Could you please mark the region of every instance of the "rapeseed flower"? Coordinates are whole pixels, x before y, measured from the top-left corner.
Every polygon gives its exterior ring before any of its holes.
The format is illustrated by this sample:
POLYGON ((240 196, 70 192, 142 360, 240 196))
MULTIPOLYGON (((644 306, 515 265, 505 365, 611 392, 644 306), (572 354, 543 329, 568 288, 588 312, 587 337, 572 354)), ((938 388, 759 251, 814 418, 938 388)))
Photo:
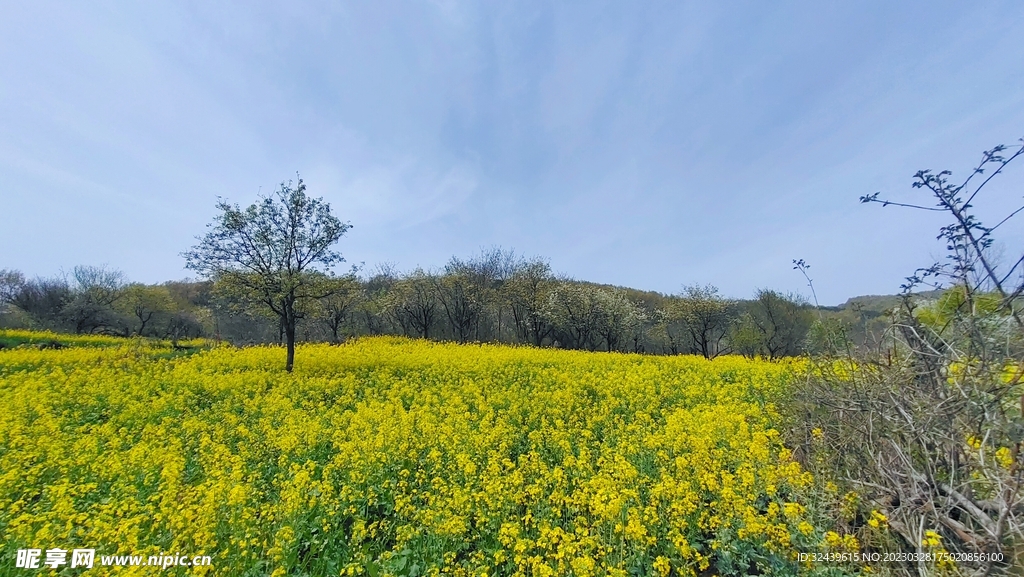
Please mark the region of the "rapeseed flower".
MULTIPOLYGON (((181 551, 212 556, 215 574, 332 574, 563 575, 692 574, 731 567, 795 567, 796 542, 821 542, 801 496, 812 480, 782 444, 775 403, 805 368, 800 361, 768 362, 738 358, 653 357, 494 346, 464 346, 384 337, 357 340, 342 346, 301 345, 303 362, 290 374, 280 369, 275 347, 214 348, 186 357, 167 356, 161 346, 111 341, 56 350, 17 348, 0 353, 0 531, 12 547, 94 547, 99 551, 181 551)), ((856 549, 849 535, 838 545, 856 549)))

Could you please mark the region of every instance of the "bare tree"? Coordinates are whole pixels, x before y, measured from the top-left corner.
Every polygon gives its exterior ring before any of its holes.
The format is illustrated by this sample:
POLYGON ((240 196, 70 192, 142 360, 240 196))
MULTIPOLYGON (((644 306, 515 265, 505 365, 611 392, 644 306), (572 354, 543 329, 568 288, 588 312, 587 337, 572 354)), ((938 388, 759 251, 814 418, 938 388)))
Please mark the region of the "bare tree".
POLYGON ((545 315, 563 340, 563 344, 571 348, 584 348, 592 351, 596 349, 600 316, 600 308, 598 300, 595 295, 596 287, 569 280, 564 280, 555 285, 550 293, 545 315))
MULTIPOLYGON (((595 329, 595 333, 604 340, 607 351, 619 350, 622 343, 628 339, 635 339, 644 317, 643 313, 637 303, 632 302, 624 291, 620 289, 602 289, 595 289, 594 296, 598 311, 595 329)), ((634 349, 638 347, 637 341, 634 340, 634 349)))
POLYGON ((126 282, 123 272, 102 266, 76 266, 73 270, 72 298, 64 306, 61 313, 68 321, 76 333, 86 333, 100 331, 110 332, 117 324, 117 315, 113 308, 115 303, 122 297, 126 282))
POLYGON ((362 294, 357 305, 358 310, 366 330, 372 335, 379 335, 389 331, 388 322, 394 316, 389 313, 391 300, 390 294, 395 288, 399 279, 397 268, 394 263, 384 263, 377 265, 374 271, 362 284, 362 294))
POLYGON ((319 300, 319 315, 322 321, 327 327, 331 334, 332 342, 336 343, 340 342, 340 334, 343 326, 352 314, 360 297, 360 287, 354 272, 348 275, 327 280, 325 294, 319 300))
POLYGON ((15 296, 25 284, 25 280, 24 276, 21 272, 16 270, 0 269, 0 305, 5 305, 12 302, 15 296))
POLYGON ((729 351, 722 344, 728 332, 730 316, 728 302, 720 296, 717 288, 711 285, 693 285, 684 288, 677 304, 677 312, 688 333, 695 352, 709 359, 729 351))
POLYGON ((796 355, 800 353, 809 329, 813 321, 813 313, 794 295, 787 295, 768 289, 762 289, 757 292, 751 312, 751 318, 761 335, 761 350, 770 359, 796 355))
POLYGON ((549 264, 540 258, 522 263, 513 273, 503 286, 503 293, 510 308, 517 337, 522 342, 530 342, 536 346, 541 346, 553 329, 544 313, 548 302, 548 294, 552 287, 554 278, 549 264))
POLYGON ((438 314, 438 300, 435 288, 437 277, 420 269, 417 269, 406 277, 400 280, 390 294, 390 309, 396 320, 406 334, 418 336, 422 338, 430 338, 432 328, 435 324, 438 314))
POLYGON ((479 325, 490 286, 493 279, 493 271, 488 267, 482 267, 471 261, 463 261, 454 257, 446 266, 443 274, 435 277, 434 284, 438 297, 455 338, 460 342, 466 342, 477 337, 479 325))
POLYGON ((154 327, 162 320, 174 314, 174 304, 169 291, 163 286, 149 286, 138 283, 132 283, 125 288, 123 297, 119 305, 126 314, 127 320, 125 333, 143 336, 151 336, 157 333, 154 327))

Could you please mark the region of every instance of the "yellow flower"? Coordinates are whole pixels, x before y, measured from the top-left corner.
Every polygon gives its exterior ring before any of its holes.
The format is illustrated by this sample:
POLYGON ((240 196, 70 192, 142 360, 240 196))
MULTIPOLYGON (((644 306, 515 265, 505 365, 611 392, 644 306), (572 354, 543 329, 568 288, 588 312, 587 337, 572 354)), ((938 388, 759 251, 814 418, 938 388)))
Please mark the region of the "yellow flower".
POLYGON ((784 514, 787 519, 794 520, 804 514, 805 509, 802 505, 792 502, 786 502, 783 507, 784 514))
POLYGON ((1000 447, 995 453, 994 457, 1001 467, 1008 470, 1011 468, 1014 462, 1013 452, 1008 447, 1000 447))
MULTIPOLYGON (((784 445, 777 403, 784 399, 790 381, 807 369, 805 361, 764 362, 739 358, 657 357, 486 345, 465 346, 388 337, 356 339, 342 346, 302 345, 294 373, 281 371, 275 347, 212 347, 190 356, 176 355, 168 343, 139 344, 106 337, 68 337, 81 345, 58 350, 0 349, 0 436, 9 450, 0 453, 0 509, 8 513, 2 530, 17 547, 30 547, 42 535, 53 541, 76 539, 109 550, 153 548, 214 556, 217 573, 325 574, 328 565, 344 557, 343 575, 402 572, 416 563, 424 575, 624 575, 644 561, 659 575, 711 567, 710 550, 748 549, 784 561, 793 555, 792 534, 814 535, 801 496, 813 480, 784 445), (496 552, 463 554, 466 540, 496 544, 496 552)), ((848 535, 838 546, 854 547, 848 535)))

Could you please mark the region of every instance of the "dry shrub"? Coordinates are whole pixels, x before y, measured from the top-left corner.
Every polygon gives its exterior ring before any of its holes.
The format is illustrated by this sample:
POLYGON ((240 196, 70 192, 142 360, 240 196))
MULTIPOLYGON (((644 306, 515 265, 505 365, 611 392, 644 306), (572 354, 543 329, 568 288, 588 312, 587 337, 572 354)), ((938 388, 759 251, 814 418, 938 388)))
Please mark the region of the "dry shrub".
POLYGON ((874 564, 883 572, 920 575, 947 574, 982 575, 1011 573, 1024 567, 1024 464, 1020 455, 1024 432, 1024 328, 1020 313, 1024 258, 1000 270, 992 256, 993 232, 1021 210, 1015 211, 994 227, 983 226, 973 213, 971 204, 990 179, 1024 152, 1024 146, 1014 154, 1003 157, 1004 146, 989 151, 964 184, 949 185, 946 173, 919 172, 914 187, 929 189, 937 201, 936 208, 879 200, 877 193, 861 200, 944 212, 954 218, 939 234, 949 250, 947 259, 909 277, 901 305, 894 310, 881 346, 873 350, 852 350, 833 334, 834 346, 816 359, 805 383, 794 392, 792 442, 801 458, 823 485, 818 511, 840 532, 857 535, 863 552, 919 554, 899 561, 874 564), (949 288, 938 301, 922 303, 913 296, 913 289, 930 281, 949 288))

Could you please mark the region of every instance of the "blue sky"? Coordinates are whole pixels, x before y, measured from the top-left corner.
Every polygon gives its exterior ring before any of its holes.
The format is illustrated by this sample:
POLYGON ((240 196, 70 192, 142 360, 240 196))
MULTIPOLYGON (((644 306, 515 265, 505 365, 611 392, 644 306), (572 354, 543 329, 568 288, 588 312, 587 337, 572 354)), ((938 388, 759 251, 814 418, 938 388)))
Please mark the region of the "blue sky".
MULTIPOLYGON (((182 253, 212 218, 217 195, 245 205, 300 172, 311 194, 328 199, 337 215, 355 225, 339 246, 350 263, 395 262, 400 269, 440 267, 453 254, 465 256, 494 245, 548 258, 554 269, 577 278, 671 293, 690 283, 713 283, 730 297, 749 297, 758 286, 809 293, 790 261, 807 259, 822 304, 839 303, 854 295, 896 292, 903 277, 942 254, 935 237, 941 216, 858 204, 858 196, 879 191, 901 201, 927 200, 909 185, 918 168, 949 169, 964 176, 983 150, 1024 137, 1024 2, 845 2, 489 3, 465 2, 60 4, 38 1, 8 4, 0 23, 0 267, 46 276, 79 264, 107 264, 144 283, 184 278, 182 253)), ((1024 162, 996 181, 978 208, 990 221, 1021 200, 1024 162)), ((1001 237, 1007 255, 1024 245, 1019 223, 1001 237)))

